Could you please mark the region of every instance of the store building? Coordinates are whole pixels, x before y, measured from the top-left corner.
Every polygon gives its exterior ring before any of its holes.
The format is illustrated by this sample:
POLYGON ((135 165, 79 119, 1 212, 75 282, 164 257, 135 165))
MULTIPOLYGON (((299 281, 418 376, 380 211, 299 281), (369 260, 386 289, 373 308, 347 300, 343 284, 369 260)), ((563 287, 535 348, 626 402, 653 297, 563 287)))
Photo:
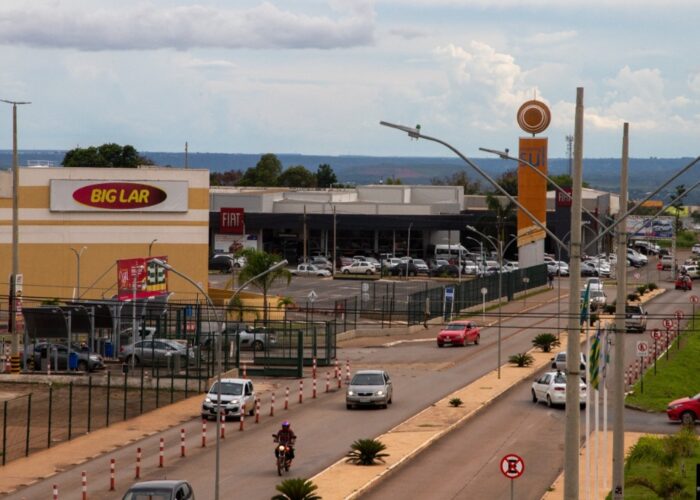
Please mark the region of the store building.
MULTIPOLYGON (((22 296, 40 299, 69 299, 78 296, 90 299, 108 298, 117 294, 117 260, 145 258, 150 255, 164 257, 174 268, 206 286, 208 274, 207 268, 209 225, 209 171, 146 167, 134 169, 104 168, 23 168, 19 169, 18 201, 19 271, 23 277, 22 296)), ((8 294, 12 261, 12 171, 1 171, 0 176, 0 282, 8 294)), ((196 296, 196 288, 169 272, 168 289, 178 297, 190 299, 196 296)))

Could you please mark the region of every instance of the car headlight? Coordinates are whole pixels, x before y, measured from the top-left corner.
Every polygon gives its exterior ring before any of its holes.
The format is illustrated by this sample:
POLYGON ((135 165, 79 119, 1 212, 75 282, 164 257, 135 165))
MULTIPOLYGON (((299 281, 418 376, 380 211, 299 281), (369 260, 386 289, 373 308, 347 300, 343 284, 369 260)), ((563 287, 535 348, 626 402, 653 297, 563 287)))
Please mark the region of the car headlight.
POLYGON ((682 406, 683 405, 677 404, 673 405, 669 405, 668 408, 670 410, 674 410, 682 406))
POLYGON ((97 361, 101 361, 101 359, 99 355, 91 355, 89 356, 90 360, 97 361))
POLYGON ((355 393, 351 390, 348 390, 347 393, 348 396, 353 396, 354 394, 355 393))
POLYGON ((382 396, 384 395, 384 391, 382 390, 378 390, 380 391, 377 391, 376 395, 378 396, 382 396))
POLYGON ((238 399, 232 399, 232 400, 227 403, 230 404, 239 404, 240 402, 240 400, 238 399))
POLYGON ((211 399, 212 398, 206 397, 205 399, 205 403, 210 403, 212 402, 211 399))

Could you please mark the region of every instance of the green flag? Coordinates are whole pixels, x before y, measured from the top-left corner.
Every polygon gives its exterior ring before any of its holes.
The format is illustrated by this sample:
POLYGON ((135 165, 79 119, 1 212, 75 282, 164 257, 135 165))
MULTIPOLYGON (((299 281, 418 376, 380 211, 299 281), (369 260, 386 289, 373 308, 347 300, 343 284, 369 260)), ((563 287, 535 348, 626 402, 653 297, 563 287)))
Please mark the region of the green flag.
POLYGON ((591 350, 589 354, 588 365, 589 368, 590 384, 595 390, 598 390, 600 378, 599 379, 600 357, 600 351, 601 331, 599 327, 591 345, 591 350))
POLYGON ((580 316, 580 325, 583 326, 583 324, 589 320, 590 300, 590 283, 588 283, 585 290, 582 294, 582 298, 580 316))

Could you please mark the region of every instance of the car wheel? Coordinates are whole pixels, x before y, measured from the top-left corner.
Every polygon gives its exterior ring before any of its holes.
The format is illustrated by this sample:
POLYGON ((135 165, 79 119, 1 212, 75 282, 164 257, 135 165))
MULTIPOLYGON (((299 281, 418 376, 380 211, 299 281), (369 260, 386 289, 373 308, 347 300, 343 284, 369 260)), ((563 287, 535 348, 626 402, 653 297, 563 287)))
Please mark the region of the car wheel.
POLYGON ((534 390, 531 390, 532 401, 533 403, 537 403, 538 401, 538 399, 534 390))
POLYGON ((383 409, 387 409, 388 407, 388 403, 386 402, 380 407, 383 409))
POLYGON ((261 340, 257 340, 253 343, 252 348, 255 351, 260 351, 264 350, 264 344, 261 340))
POLYGON ((86 372, 88 371, 88 365, 86 361, 80 360, 77 365, 77 368, 79 371, 86 372))
POLYGON ((437 344, 439 348, 443 348, 444 346, 445 345, 439 343, 437 344))
POLYGON ((343 274, 349 274, 349 270, 345 270, 344 269, 343 274))
POLYGON ((553 402, 552 404, 551 398, 548 394, 546 397, 546 402, 548 407, 553 407, 553 402))
POLYGON ((695 420, 695 416, 692 412, 688 411, 681 413, 681 422, 683 425, 690 426, 694 425, 695 420))
POLYGON ((373 274, 371 270, 367 270, 365 274, 368 275, 369 275, 373 274))
POLYGON ((346 408, 347 410, 351 410, 353 407, 353 405, 348 403, 346 403, 346 408))
POLYGON ((393 394, 389 397, 388 402, 388 404, 392 404, 393 402, 393 394))
POLYGON ((474 344, 477 345, 479 344, 480 339, 480 335, 477 335, 474 341, 474 344))
POLYGON ((136 356, 135 356, 130 355, 126 357, 125 362, 126 364, 131 365, 132 358, 133 358, 133 362, 135 366, 139 366, 140 364, 140 359, 136 356))

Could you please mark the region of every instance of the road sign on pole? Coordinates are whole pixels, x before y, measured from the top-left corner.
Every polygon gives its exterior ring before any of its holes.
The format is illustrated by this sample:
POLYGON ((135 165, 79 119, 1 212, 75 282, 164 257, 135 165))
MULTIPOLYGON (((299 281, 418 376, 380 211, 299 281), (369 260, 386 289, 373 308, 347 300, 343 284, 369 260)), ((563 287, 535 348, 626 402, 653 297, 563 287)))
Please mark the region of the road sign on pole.
POLYGON ((660 340, 662 337, 662 333, 660 329, 653 329, 651 332, 651 337, 655 340, 660 340))
POLYGON ((700 302, 700 297, 696 296, 698 295, 693 295, 691 296, 690 297, 690 302, 694 304, 696 304, 700 302))
POLYGON ((684 317, 684 312, 681 310, 676 310, 675 313, 676 319, 679 320, 683 319, 684 317))
POLYGON ((673 327, 673 321, 674 320, 666 318, 668 319, 664 319, 662 323, 665 328, 669 329, 673 327))
POLYGON ((636 351, 637 357, 646 357, 648 354, 649 350, 649 346, 647 342, 648 341, 637 341, 636 344, 636 351))
POLYGON ((501 459, 500 466, 501 471, 508 479, 514 479, 520 477, 523 473, 525 468, 523 459, 517 455, 513 454, 508 454, 501 459))
POLYGON ((316 299, 318 296, 315 290, 311 290, 307 296, 309 302, 313 303, 316 299))

